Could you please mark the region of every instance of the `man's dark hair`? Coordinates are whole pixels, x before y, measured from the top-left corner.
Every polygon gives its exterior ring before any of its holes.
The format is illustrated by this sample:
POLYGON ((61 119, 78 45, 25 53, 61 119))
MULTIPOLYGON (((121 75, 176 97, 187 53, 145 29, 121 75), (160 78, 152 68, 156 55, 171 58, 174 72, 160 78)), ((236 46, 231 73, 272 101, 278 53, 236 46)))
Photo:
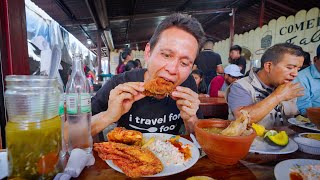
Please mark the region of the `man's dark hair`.
POLYGON ((157 27, 154 32, 154 33, 149 42, 151 51, 152 51, 158 41, 160 36, 163 31, 172 27, 175 27, 185 31, 189 33, 193 36, 194 36, 198 43, 199 48, 198 49, 198 53, 202 46, 205 40, 205 34, 201 25, 198 20, 192 17, 178 13, 176 13, 171 15, 162 21, 157 27))
POLYGON ((125 66, 125 71, 129 71, 138 67, 138 66, 137 62, 133 61, 134 60, 129 60, 125 66))
POLYGON ((131 49, 129 48, 125 48, 121 55, 122 57, 122 59, 127 59, 125 58, 129 55, 131 55, 131 49))
POLYGON ((269 62, 273 62, 271 63, 276 64, 280 62, 282 58, 285 54, 288 54, 296 56, 303 57, 304 56, 304 52, 302 48, 299 46, 289 43, 280 43, 273 46, 266 50, 261 59, 261 68, 259 69, 263 69, 264 65, 264 63, 269 62))
POLYGON ((240 55, 242 51, 242 48, 238 45, 235 45, 231 46, 229 53, 230 52, 234 50, 239 51, 240 55))
POLYGON ((304 59, 303 64, 299 71, 300 71, 310 66, 311 64, 311 60, 310 53, 308 52, 304 52, 304 59))

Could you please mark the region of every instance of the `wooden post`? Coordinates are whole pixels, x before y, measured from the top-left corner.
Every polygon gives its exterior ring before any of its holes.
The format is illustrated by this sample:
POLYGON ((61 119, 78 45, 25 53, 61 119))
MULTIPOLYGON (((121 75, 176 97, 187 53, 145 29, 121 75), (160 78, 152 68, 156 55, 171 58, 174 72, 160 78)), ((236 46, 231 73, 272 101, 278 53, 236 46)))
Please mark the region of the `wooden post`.
POLYGON ((264 16, 265 4, 265 0, 261 0, 260 9, 259 25, 260 28, 262 28, 263 24, 264 16))
POLYGON ((101 81, 102 79, 102 77, 100 75, 102 74, 101 63, 101 32, 102 31, 98 30, 97 37, 97 53, 98 69, 98 81, 101 81))
POLYGON ((20 75, 26 75, 30 74, 30 68, 28 58, 27 38, 26 25, 26 20, 25 5, 24 0, 0 0, 0 10, 2 14, 0 18, 1 23, 2 33, 1 37, 3 38, 1 44, 2 66, 4 76, 13 74, 20 75))
POLYGON ((4 80, 6 75, 10 75, 14 74, 18 75, 29 74, 30 70, 28 58, 26 27, 26 22, 25 5, 24 0, 0 0, 0 50, 0 67, 0 79, 1 77, 0 84, 0 119, 1 135, 2 141, 0 147, 5 148, 5 126, 7 121, 6 114, 4 106, 4 102, 3 91, 5 84, 4 80))
POLYGON ((233 44, 234 38, 235 19, 235 10, 236 9, 232 8, 230 20, 230 48, 233 44))

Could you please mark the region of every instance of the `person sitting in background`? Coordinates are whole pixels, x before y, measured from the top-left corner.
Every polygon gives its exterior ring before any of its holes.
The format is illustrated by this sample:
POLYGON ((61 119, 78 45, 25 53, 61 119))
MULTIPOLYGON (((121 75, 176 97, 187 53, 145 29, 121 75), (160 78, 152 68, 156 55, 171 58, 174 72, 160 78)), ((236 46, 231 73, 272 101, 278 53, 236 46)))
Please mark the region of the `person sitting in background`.
POLYGON ((299 71, 300 71, 310 66, 311 64, 310 53, 306 52, 304 52, 304 60, 303 65, 299 71))
POLYGON ((233 64, 229 65, 224 69, 224 74, 222 75, 217 76, 213 79, 212 80, 209 87, 210 87, 209 92, 210 97, 225 97, 225 92, 229 86, 230 85, 234 82, 242 77, 244 75, 240 72, 240 68, 236 65, 233 64))
POLYGON ((242 48, 238 45, 234 45, 230 48, 229 55, 229 63, 232 64, 238 65, 240 69, 242 74, 245 74, 246 66, 246 60, 242 55, 241 57, 242 48))
POLYGON ((138 59, 133 60, 137 63, 137 68, 142 68, 142 65, 140 60, 138 59))
POLYGON ((125 71, 130 71, 134 69, 138 68, 138 64, 135 62, 137 61, 129 60, 125 66, 125 71))
POLYGON ((298 74, 298 71, 302 65, 304 59, 303 57, 304 53, 301 47, 288 43, 284 43, 280 44, 277 44, 266 50, 261 59, 261 68, 256 72, 250 70, 249 76, 240 79, 233 83, 227 91, 226 93, 228 105, 231 110, 233 115, 237 118, 241 115, 241 110, 246 110, 250 115, 252 123, 258 123, 262 125, 267 129, 271 129, 275 126, 279 124, 278 122, 284 123, 285 116, 291 117, 298 114, 298 110, 296 104, 296 98, 303 95, 303 89, 299 83, 292 83, 292 82, 298 74))
POLYGON ((299 97, 297 100, 297 106, 301 114, 305 116, 306 114, 306 109, 310 107, 320 107, 320 44, 317 49, 317 53, 315 57, 314 58, 314 64, 313 64, 301 71, 299 73, 295 81, 300 83, 304 88, 304 96, 299 97))
POLYGON ((119 63, 116 69, 116 73, 119 74, 124 72, 125 70, 125 65, 126 65, 128 61, 132 59, 131 54, 131 50, 129 48, 125 48, 123 52, 120 54, 119 59, 119 63))
POLYGON ((207 92, 207 86, 204 79, 204 75, 202 71, 198 69, 194 70, 193 69, 192 73, 191 73, 195 80, 197 87, 199 96, 206 96, 207 92))

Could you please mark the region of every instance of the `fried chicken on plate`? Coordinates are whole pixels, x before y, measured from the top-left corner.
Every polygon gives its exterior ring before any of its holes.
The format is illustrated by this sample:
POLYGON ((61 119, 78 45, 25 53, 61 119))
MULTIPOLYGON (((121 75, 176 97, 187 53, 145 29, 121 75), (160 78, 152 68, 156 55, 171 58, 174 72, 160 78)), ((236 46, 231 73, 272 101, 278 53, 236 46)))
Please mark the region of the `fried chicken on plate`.
POLYGON ((108 140, 108 141, 112 142, 123 143, 129 145, 134 145, 141 146, 143 136, 141 132, 133 130, 128 130, 122 127, 117 127, 115 128, 107 134, 108 140))
POLYGON ((161 162, 152 152, 147 149, 142 148, 138 146, 131 146, 119 143, 109 142, 105 142, 101 143, 94 143, 94 150, 98 152, 99 157, 104 160, 112 160, 114 164, 118 166, 127 176, 134 178, 143 176, 147 176, 159 173, 163 170, 163 166, 161 162))

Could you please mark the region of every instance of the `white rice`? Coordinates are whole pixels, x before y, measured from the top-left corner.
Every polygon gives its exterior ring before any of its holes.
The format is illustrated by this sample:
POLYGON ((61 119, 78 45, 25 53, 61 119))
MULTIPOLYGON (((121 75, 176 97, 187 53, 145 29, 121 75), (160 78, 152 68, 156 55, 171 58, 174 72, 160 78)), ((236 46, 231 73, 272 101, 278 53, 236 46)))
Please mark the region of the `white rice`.
POLYGON ((177 165, 182 164, 185 162, 183 153, 179 152, 179 149, 173 145, 169 142, 166 142, 159 139, 155 139, 155 141, 148 146, 146 147, 150 150, 159 158, 164 165, 177 165))

